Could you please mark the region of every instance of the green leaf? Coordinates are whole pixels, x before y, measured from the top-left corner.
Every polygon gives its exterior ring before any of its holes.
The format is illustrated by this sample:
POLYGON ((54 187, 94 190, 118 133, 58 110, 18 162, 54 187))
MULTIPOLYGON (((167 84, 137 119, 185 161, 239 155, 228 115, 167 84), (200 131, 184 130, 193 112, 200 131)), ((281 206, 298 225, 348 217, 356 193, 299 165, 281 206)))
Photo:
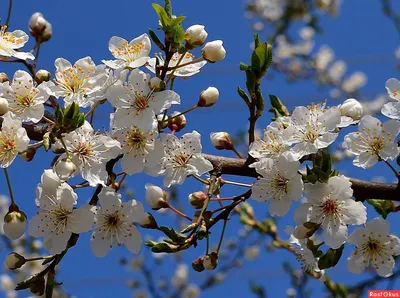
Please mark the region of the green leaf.
POLYGON ((160 226, 159 229, 160 230, 168 237, 173 241, 176 243, 181 243, 185 241, 187 239, 186 236, 183 235, 175 231, 174 229, 163 226, 160 226))
POLYGON ((81 113, 78 118, 76 124, 76 128, 78 128, 82 126, 84 124, 85 120, 85 115, 82 113, 81 113))
POLYGON ((242 90, 239 86, 237 89, 237 91, 239 95, 246 103, 247 104, 251 103, 250 102, 250 99, 243 89, 242 90))
POLYGON ((56 105, 58 106, 55 109, 55 119, 57 124, 61 125, 63 124, 64 116, 64 112, 60 105, 56 105))
POLYGON ((177 25, 181 25, 183 21, 183 19, 184 21, 186 17, 184 16, 180 16, 178 17, 177 17, 171 20, 171 21, 169 26, 172 27, 177 25))
POLYGON ((249 69, 250 67, 250 66, 242 62, 241 62, 239 66, 239 67, 241 71, 245 71, 249 69))
POLYGON ((172 16, 172 9, 171 0, 165 0, 165 9, 166 13, 170 19, 172 16))
POLYGON ((261 298, 265 297, 265 288, 260 285, 259 285, 252 281, 249 281, 250 289, 257 297, 261 298))
POLYGON ((185 32, 181 25, 176 25, 167 30, 171 33, 172 39, 172 40, 175 44, 179 44, 179 45, 184 42, 185 32))
POLYGON ((322 150, 322 163, 321 167, 322 171, 328 174, 329 176, 331 173, 332 163, 332 159, 330 153, 324 150, 322 150))
POLYGON ((181 229, 181 233, 186 233, 191 231, 195 229, 198 225, 198 223, 194 222, 196 223, 193 223, 187 226, 182 230, 181 229))
POLYGON ((396 206, 395 205, 393 202, 394 201, 386 200, 382 200, 371 199, 367 200, 367 202, 374 207, 375 211, 379 214, 385 219, 387 218, 388 214, 394 211, 396 206))
POLYGON ((257 109, 256 116, 259 117, 261 116, 264 110, 264 99, 260 88, 257 88, 256 93, 256 107, 257 109))
POLYGON ((164 8, 160 5, 156 3, 153 3, 152 5, 158 16, 160 21, 163 28, 167 28, 169 26, 170 18, 164 8))
POLYGON ((71 120, 77 117, 80 111, 79 109, 79 105, 77 103, 73 102, 72 103, 68 105, 65 109, 64 114, 65 115, 64 118, 68 119, 72 119, 71 120))
POLYGON ((170 244, 163 242, 164 243, 159 243, 153 246, 151 250, 156 253, 164 253, 162 252, 169 253, 173 253, 179 251, 179 247, 175 245, 170 244))
POLYGON ((270 94, 269 96, 270 98, 271 106, 279 111, 280 115, 285 116, 289 116, 289 113, 287 108, 277 96, 270 94))
POLYGON ((340 259, 344 248, 344 243, 340 248, 336 249, 331 249, 333 248, 328 249, 328 251, 319 259, 318 264, 319 269, 324 269, 328 268, 333 267, 337 264, 340 259))
POLYGON ((164 45, 153 30, 149 29, 149 33, 150 37, 154 43, 155 43, 160 50, 164 51, 165 47, 164 45))
POLYGON ((246 71, 246 86, 250 95, 254 92, 255 92, 256 76, 255 72, 250 68, 249 67, 246 71))
POLYGON ((260 42, 258 34, 254 34, 253 36, 254 40, 255 48, 259 47, 261 42, 260 42))

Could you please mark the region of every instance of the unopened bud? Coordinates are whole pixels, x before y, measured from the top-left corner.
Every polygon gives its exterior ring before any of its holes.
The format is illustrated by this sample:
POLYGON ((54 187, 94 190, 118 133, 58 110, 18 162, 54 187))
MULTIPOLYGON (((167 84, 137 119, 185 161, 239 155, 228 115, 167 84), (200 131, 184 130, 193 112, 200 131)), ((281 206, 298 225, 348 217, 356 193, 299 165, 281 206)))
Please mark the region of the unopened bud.
POLYGON ((38 83, 40 83, 49 81, 51 77, 51 73, 48 71, 44 69, 40 69, 40 70, 36 72, 35 78, 38 83))
POLYGON ((167 208, 168 204, 166 200, 167 196, 165 191, 164 191, 159 187, 149 183, 145 185, 146 191, 146 201, 149 206, 154 210, 158 210, 162 208, 167 208))
POLYGON ((195 271, 200 272, 204 271, 205 268, 203 264, 203 258, 199 258, 197 259, 192 262, 192 267, 195 271))
POLYGON ((5 234, 9 239, 13 239, 14 240, 20 238, 24 233, 26 226, 26 222, 27 218, 24 212, 20 211, 18 207, 15 205, 11 205, 10 207, 10 211, 5 215, 4 219, 3 230, 5 234))
POLYGON ((208 35, 208 33, 204 30, 204 26, 200 25, 193 25, 188 28, 185 33, 186 47, 186 48, 191 49, 198 47, 204 44, 205 41, 208 35))
POLYGON ((51 23, 47 22, 46 27, 42 35, 42 41, 44 42, 50 40, 52 36, 52 27, 51 23))
POLYGON ((32 36, 37 37, 41 36, 45 29, 47 25, 47 21, 46 20, 40 12, 35 12, 31 17, 29 21, 29 26, 30 32, 32 36))
POLYGON ((360 102, 359 102, 355 99, 352 98, 345 100, 343 103, 340 107, 340 109, 342 116, 346 116, 350 117, 354 120, 359 120, 361 117, 363 113, 363 108, 360 102))
POLYGON ((10 270, 14 270, 19 268, 23 266, 26 262, 26 259, 21 255, 15 252, 11 252, 6 258, 6 262, 5 260, 6 265, 10 270))
POLYGON ((219 92, 217 88, 213 87, 208 87, 207 89, 202 91, 200 94, 200 96, 197 106, 202 107, 209 107, 215 104, 217 101, 219 97, 219 92))
POLYGON ((10 80, 6 73, 2 72, 0 74, 0 83, 9 82, 10 82, 10 80))
POLYGON ((32 147, 33 148, 28 148, 28 149, 24 151, 19 154, 23 160, 27 161, 28 162, 32 161, 36 153, 37 149, 32 147))
POLYGON ((205 45, 201 51, 202 54, 204 59, 211 63, 213 63, 224 59, 226 55, 226 51, 223 46, 223 42, 221 40, 217 40, 215 41, 209 42, 205 44, 205 45))
POLYGON ((204 192, 200 191, 196 191, 198 192, 191 193, 189 196, 189 202, 194 208, 198 209, 202 208, 205 200, 206 200, 207 196, 204 192))
POLYGON ((165 82, 161 79, 157 77, 152 77, 149 82, 149 87, 152 89, 160 90, 164 88, 165 86, 165 82))
POLYGON ((69 179, 74 173, 76 170, 76 165, 68 158, 62 158, 57 161, 54 166, 54 170, 57 175, 61 180, 65 181, 69 179))
POLYGON ((158 116, 157 114, 157 120, 159 124, 163 129, 167 127, 168 127, 168 116, 163 114, 159 114, 158 116))
POLYGON ((214 147, 219 150, 231 150, 233 149, 233 145, 231 137, 227 132, 214 132, 216 133, 211 133, 210 136, 211 141, 214 147))
POLYGON ((30 283, 29 289, 31 293, 37 296, 41 296, 44 294, 45 290, 45 279, 43 275, 39 275, 32 283, 30 283))
POLYGON ((0 116, 2 116, 8 112, 9 108, 8 102, 7 99, 0 97, 0 116))
POLYGON ((143 216, 141 221, 140 222, 140 226, 147 229, 157 229, 158 227, 158 225, 155 219, 151 213, 146 212, 144 216, 143 216))
POLYGON ((212 253, 205 256, 203 260, 203 265, 205 269, 209 270, 213 270, 217 267, 218 263, 218 255, 216 252, 212 252, 212 253))
POLYGON ((177 111, 174 111, 169 118, 168 123, 168 127, 171 131, 178 132, 182 130, 186 125, 186 118, 184 115, 177 111), (180 114, 182 115, 179 115, 180 114), (177 116, 178 115, 180 116, 177 116))

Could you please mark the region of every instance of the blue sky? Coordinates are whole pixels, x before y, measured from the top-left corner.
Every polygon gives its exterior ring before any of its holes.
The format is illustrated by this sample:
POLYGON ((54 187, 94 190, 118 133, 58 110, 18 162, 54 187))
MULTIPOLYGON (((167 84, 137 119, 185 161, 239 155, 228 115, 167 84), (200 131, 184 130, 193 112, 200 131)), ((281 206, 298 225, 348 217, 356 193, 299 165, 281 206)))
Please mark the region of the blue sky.
MULTIPOLYGON (((251 22, 244 18, 244 1, 216 0, 193 1, 173 0, 174 13, 188 16, 184 23, 185 27, 195 24, 204 24, 209 34, 208 40, 222 39, 227 52, 226 59, 218 63, 206 65, 201 73, 186 81, 176 80, 175 89, 181 96, 182 110, 197 103, 199 91, 215 85, 220 91, 220 100, 214 107, 195 111, 187 116, 188 124, 184 132, 191 132, 194 128, 202 134, 203 152, 217 154, 231 154, 217 151, 210 145, 208 134, 214 131, 226 131, 232 134, 247 127, 247 108, 236 93, 237 86, 245 87, 244 75, 238 69, 239 62, 247 62, 251 53, 249 45, 252 40, 251 22)), ((64 57, 72 62, 89 55, 98 64, 104 59, 112 59, 108 49, 108 41, 113 34, 129 40, 157 27, 157 18, 151 6, 152 1, 143 0, 137 1, 122 0, 118 1, 29 1, 15 0, 10 29, 21 29, 27 32, 27 23, 32 13, 39 11, 53 24, 53 38, 42 46, 39 61, 39 68, 45 68, 54 73, 54 59, 64 57)), ((379 1, 352 0, 344 2, 339 17, 333 19, 324 17, 321 24, 325 33, 316 38, 317 46, 326 43, 335 49, 336 57, 348 62, 349 71, 360 70, 368 74, 368 82, 361 92, 368 95, 385 92, 384 83, 389 78, 398 76, 395 66, 394 51, 399 45, 399 36, 392 23, 381 13, 379 1), (386 57, 374 63, 362 63, 355 58, 365 56, 386 57)), ((63 281, 66 291, 79 297, 130 297, 132 293, 124 284, 130 278, 143 280, 137 272, 128 271, 117 263, 120 257, 132 257, 124 248, 114 249, 103 259, 97 259, 92 255, 89 245, 89 235, 82 235, 76 247, 70 250, 61 264, 59 280, 63 281)), ((300 266, 292 255, 279 251, 272 253, 263 253, 262 257, 229 274, 224 285, 204 293, 202 297, 250 296, 248 281, 251 279, 265 286, 270 297, 283 297, 290 280, 284 273, 281 265, 283 261, 288 261, 295 266, 300 266)), ((53 154, 39 154, 29 165, 18 159, 9 169, 17 203, 31 217, 36 210, 34 202, 34 191, 44 169, 48 168, 53 154)), ((274 79, 263 83, 264 94, 277 94, 291 110, 296 105, 307 104, 328 98, 329 90, 320 90, 308 81, 289 85, 277 74, 274 79)), ((384 176, 392 181, 390 169, 377 165, 373 171, 363 171, 350 166, 348 161, 337 167, 359 178, 369 179, 375 176, 384 176)), ((129 187, 135 190, 136 200, 144 201, 144 183, 149 181, 161 185, 161 180, 139 175, 128 178, 129 187)), ((348 283, 352 283, 368 276, 357 276, 346 272, 345 257, 330 273, 333 279, 348 283)), ((201 187, 196 181, 189 180, 180 190, 182 204, 190 211, 186 201, 187 195, 201 187)), ((184 261, 190 265, 191 261, 204 253, 204 244, 184 254, 184 261)), ((95 115, 97 129, 108 125, 107 108, 95 115)), ((228 225, 227 238, 236 236, 241 227, 235 217, 228 225)), ((174 272, 171 260, 156 270, 165 276, 171 276, 174 272)), ((266 205, 251 202, 260 218, 268 214, 266 205)), ((400 235, 399 220, 393 214, 388 216, 392 223, 392 231, 400 235)), ((11 76, 18 66, 0 63, 0 71, 5 71, 11 76)), ((190 272, 192 279, 199 282, 205 279, 206 273, 190 272)), ((80 202, 86 202, 92 193, 84 190, 78 193, 80 202)), ((265 127, 271 120, 267 112, 259 121, 259 128, 265 127)), ((322 288, 316 281, 313 288, 313 297, 320 297, 322 288)), ((280 227, 293 223, 289 216, 280 221, 280 227)), ((162 215, 159 220, 166 225, 172 222, 170 217, 162 215)), ((6 194, 5 179, 0 179, 0 189, 6 194)), ((217 243, 219 234, 217 230, 212 237, 213 244, 217 243)), ((226 195, 236 194, 242 189, 231 189, 226 195)), ((5 18, 5 0, 0 16, 5 18)), ((371 219, 377 216, 372 210, 367 218, 371 219)), ((7 252, 2 248, 0 255, 4 256, 7 252)), ((150 255, 143 246, 144 256, 150 255)), ((236 176, 231 180, 240 181, 236 176)), ((343 255, 348 256, 349 249, 343 255)), ((142 230, 143 236, 148 233, 142 230)))

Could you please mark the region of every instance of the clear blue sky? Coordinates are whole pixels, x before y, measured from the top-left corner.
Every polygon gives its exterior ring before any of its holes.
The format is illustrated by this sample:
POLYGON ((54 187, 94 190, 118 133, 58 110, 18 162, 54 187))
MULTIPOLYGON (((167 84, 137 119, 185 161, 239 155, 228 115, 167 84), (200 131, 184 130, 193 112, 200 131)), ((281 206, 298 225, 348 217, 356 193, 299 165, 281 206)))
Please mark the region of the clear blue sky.
MULTIPOLYGON (((209 86, 216 86, 220 91, 220 101, 212 108, 195 111, 187 116, 188 124, 185 131, 197 130, 202 134, 203 152, 222 154, 211 147, 208 136, 212 131, 226 131, 232 134, 247 127, 247 109, 236 93, 237 86, 245 86, 244 75, 238 69, 239 62, 248 62, 250 54, 249 44, 252 40, 251 23, 244 18, 244 1, 216 0, 193 1, 175 0, 173 4, 175 14, 182 14, 188 16, 183 25, 204 24, 209 34, 209 40, 222 39, 227 52, 226 59, 219 63, 205 66, 201 73, 186 81, 176 80, 176 91, 181 95, 182 109, 191 106, 197 102, 199 92, 209 86)), ((108 49, 109 38, 115 34, 129 40, 157 27, 156 16, 149 0, 133 1, 126 0, 114 1, 50 1, 46 0, 36 1, 14 0, 14 8, 11 20, 11 29, 21 29, 28 32, 27 25, 30 15, 38 10, 53 24, 53 38, 42 46, 38 68, 45 68, 54 73, 54 59, 63 57, 73 62, 88 55, 98 64, 103 59, 112 59, 108 49)), ((343 1, 340 16, 334 19, 323 18, 322 25, 325 34, 317 37, 317 47, 327 42, 336 52, 336 57, 349 62, 349 71, 360 70, 368 74, 368 85, 361 90, 367 95, 385 92, 384 83, 388 78, 397 76, 394 57, 377 63, 356 63, 352 58, 359 56, 390 56, 399 45, 399 36, 393 25, 380 11, 380 0, 343 1)), ((89 245, 89 235, 83 235, 76 246, 70 250, 62 262, 58 280, 64 281, 64 290, 79 297, 130 297, 133 293, 124 284, 130 278, 143 280, 137 272, 128 271, 117 263, 119 258, 132 256, 123 248, 113 249, 105 259, 98 259, 92 255, 89 245)), ((266 253, 255 262, 247 263, 244 267, 229 274, 224 285, 203 293, 202 297, 250 296, 248 281, 251 279, 265 286, 269 297, 283 297, 290 281, 282 269, 281 263, 286 260, 295 266, 300 266, 292 255, 282 252, 266 253)), ((36 210, 34 199, 35 188, 44 169, 48 168, 53 154, 40 154, 29 165, 18 159, 9 170, 18 204, 31 217, 36 210)), ((278 75, 274 80, 264 83, 263 89, 266 94, 277 94, 291 109, 296 105, 307 104, 328 98, 328 90, 318 90, 312 83, 301 83, 289 85, 278 75)), ((349 167, 349 163, 343 163, 338 170, 345 170, 356 177, 367 179, 378 175, 390 177, 390 170, 377 165, 373 171, 363 171, 349 167)), ((350 283, 358 281, 368 275, 358 276, 346 272, 345 257, 338 266, 329 272, 334 280, 350 283)), ((134 189, 138 200, 144 201, 144 183, 149 181, 162 185, 161 180, 138 175, 128 179, 130 187, 134 189)), ((196 181, 188 181, 180 190, 182 204, 187 207, 187 195, 201 187, 196 181)), ((204 245, 184 253, 184 259, 189 266, 191 261, 204 253, 204 245)), ((240 226, 235 218, 228 225, 227 238, 235 236, 240 226)), ((97 128, 108 125, 107 112, 96 113, 97 128)), ((267 206, 251 202, 260 218, 267 215, 267 206)), ((165 276, 173 276, 175 268, 163 265, 157 271, 165 276)), ((0 71, 5 71, 11 76, 18 66, 7 64, 0 64, 0 71)), ((393 213, 390 217, 393 232, 400 234, 399 221, 393 213)), ((203 281, 207 273, 191 272, 192 280, 203 281)), ((313 297, 321 297, 322 286, 314 282, 313 297)), ((90 192, 79 191, 79 202, 86 202, 90 197, 90 192)), ((259 120, 259 129, 270 123, 269 114, 259 120)), ((0 16, 6 18, 6 0, 2 0, 0 16)), ((281 227, 294 222, 288 217, 280 221, 281 227)), ((161 222, 166 225, 171 222, 168 216, 159 216, 161 222)), ((4 194, 7 189, 4 179, 0 179, 0 188, 4 194)), ((373 219, 377 215, 371 211, 367 219, 373 219)), ((213 236, 214 245, 218 242, 217 232, 213 236)), ((143 247, 144 256, 149 256, 148 249, 143 247)), ((0 254, 2 258, 7 253, 2 247, 0 254)), ((238 193, 233 189, 228 195, 238 193)), ((147 231, 142 230, 142 236, 146 235, 147 231)), ((343 255, 349 255, 347 249, 343 255)), ((33 45, 32 39, 28 45, 33 45)))

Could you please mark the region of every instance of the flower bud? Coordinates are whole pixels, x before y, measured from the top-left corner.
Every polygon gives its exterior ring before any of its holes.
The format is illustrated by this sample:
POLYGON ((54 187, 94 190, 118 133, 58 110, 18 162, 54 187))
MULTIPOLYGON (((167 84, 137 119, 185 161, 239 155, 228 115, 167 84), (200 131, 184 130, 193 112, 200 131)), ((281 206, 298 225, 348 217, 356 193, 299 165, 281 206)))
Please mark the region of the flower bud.
POLYGON ((32 161, 36 153, 37 149, 32 147, 33 148, 28 148, 28 149, 24 151, 19 154, 22 159, 28 162, 32 161))
POLYGON ((185 37, 186 43, 187 41, 186 47, 190 49, 203 45, 208 35, 208 33, 204 30, 204 26, 200 25, 193 25, 188 28, 185 33, 185 37))
POLYGON ((162 208, 167 208, 168 204, 166 200, 167 196, 165 191, 164 191, 159 187, 149 183, 145 185, 146 191, 146 201, 149 206, 154 210, 158 210, 162 208))
POLYGON ((176 110, 175 112, 173 112, 169 118, 168 123, 168 127, 171 131, 178 132, 182 130, 186 125, 186 118, 183 114, 181 115, 178 114, 182 114, 176 110), (178 115, 179 115, 180 116, 175 116, 178 115))
POLYGON ((8 112, 8 109, 9 107, 7 99, 0 97, 0 116, 2 116, 8 112))
POLYGON ((37 37, 41 36, 45 29, 47 25, 47 21, 46 20, 40 12, 35 12, 31 17, 29 21, 29 26, 30 32, 32 36, 37 37))
POLYGON ((45 290, 45 279, 43 275, 39 275, 32 283, 30 283, 29 289, 31 293, 37 296, 41 296, 44 294, 45 290))
POLYGON ((202 208, 205 200, 206 200, 207 196, 204 192, 200 191, 196 191, 198 192, 191 193, 189 196, 189 202, 194 208, 198 209, 202 208))
POLYGON ((140 226, 147 229, 157 229, 158 227, 158 225, 155 219, 152 215, 151 213, 146 212, 144 216, 142 218, 140 222, 140 226))
POLYGON ((211 133, 210 136, 211 141, 214 147, 219 150, 232 150, 233 148, 233 144, 230 135, 226 132, 214 132, 216 133, 211 133))
POLYGON ((197 104, 197 106, 202 107, 209 107, 213 105, 217 102, 219 96, 219 92, 217 88, 213 87, 208 87, 207 89, 202 91, 200 94, 200 98, 197 104))
POLYGON ((2 72, 0 74, 0 83, 9 82, 10 82, 10 80, 7 75, 6 73, 2 72))
POLYGON ((205 45, 201 51, 204 59, 211 63, 213 63, 224 59, 226 55, 226 52, 223 46, 223 42, 221 40, 217 40, 215 41, 209 42, 205 44, 205 45))
POLYGON ((40 69, 40 70, 36 72, 35 78, 38 83, 40 84, 40 83, 49 81, 51 77, 51 73, 48 71, 44 69, 40 69))
POLYGON ((62 158, 57 161, 54 166, 54 170, 57 175, 61 180, 65 181, 69 179, 72 176, 76 170, 76 165, 68 158, 62 158))
POLYGON ((160 126, 162 127, 160 128, 164 128, 168 127, 168 117, 166 114, 164 118, 164 114, 160 114, 158 115, 157 116, 157 121, 158 121, 160 126))
POLYGON ((192 263, 192 267, 195 271, 200 272, 204 271, 203 258, 199 258, 195 260, 192 263))
POLYGON ((43 42, 46 41, 50 40, 52 36, 52 27, 51 23, 47 22, 46 27, 42 35, 42 40, 43 42))
POLYGON ((213 270, 217 267, 218 263, 218 255, 216 252, 212 252, 212 253, 205 256, 203 260, 203 265, 205 269, 209 270, 213 270))
POLYGON ((24 212, 20 211, 17 206, 13 211, 12 206, 10 206, 10 211, 5 215, 4 219, 3 230, 5 234, 9 239, 13 239, 14 240, 20 238, 24 233, 26 226, 26 222, 27 218, 24 212))
POLYGON ((361 117, 363 113, 363 108, 360 102, 359 102, 355 99, 352 98, 345 100, 343 103, 340 107, 340 109, 342 116, 347 116, 353 118, 353 120, 359 120, 361 117))
POLYGON ((159 90, 164 88, 165 86, 165 82, 159 78, 157 77, 152 77, 149 82, 149 86, 152 90, 153 89, 159 90))
POLYGON ((21 267, 26 263, 26 259, 21 255, 15 252, 13 252, 9 254, 8 255, 5 262, 7 267, 11 270, 13 270, 17 269, 21 267))

